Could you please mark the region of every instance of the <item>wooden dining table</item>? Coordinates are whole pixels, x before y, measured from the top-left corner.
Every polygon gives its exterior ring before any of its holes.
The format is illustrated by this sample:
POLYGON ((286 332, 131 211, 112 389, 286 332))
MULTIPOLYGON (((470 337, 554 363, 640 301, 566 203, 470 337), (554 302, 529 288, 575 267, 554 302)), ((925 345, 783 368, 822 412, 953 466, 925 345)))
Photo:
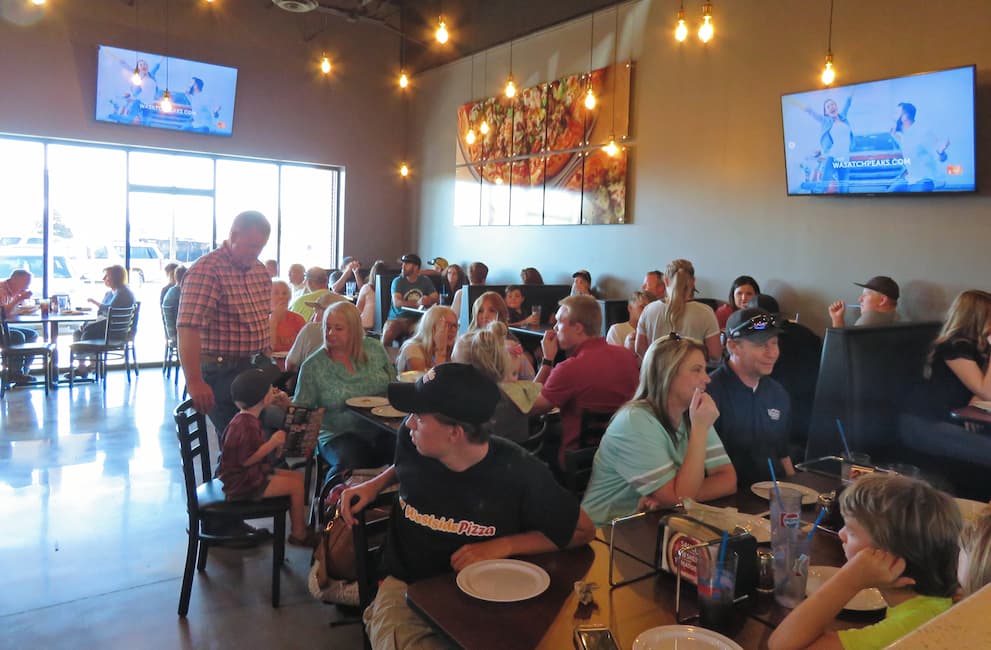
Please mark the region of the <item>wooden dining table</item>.
MULTIPOLYGON (((524 557, 547 571, 551 579, 548 589, 532 599, 514 603, 491 603, 468 596, 457 585, 454 572, 410 584, 406 602, 436 629, 460 647, 472 650, 480 648, 559 650, 573 647, 574 628, 583 624, 607 625, 623 650, 629 649, 638 635, 653 627, 676 624, 677 579, 672 575, 651 570, 662 516, 668 512, 650 513, 630 523, 617 547, 624 549, 610 557, 608 528, 600 529, 596 539, 587 547, 524 557), (594 583, 594 607, 581 607, 573 585, 578 580, 594 583), (615 584, 633 579, 630 584, 609 588, 610 563, 615 584)), ((777 604, 771 595, 754 594, 738 605, 727 634, 744 648, 765 648, 768 636, 790 610, 777 604)), ((812 562, 817 565, 839 566, 845 561, 838 537, 824 530, 813 537, 812 562)), ((768 511, 769 502, 745 489, 710 505, 737 507, 741 512, 754 514, 768 511)), ((838 488, 841 480, 801 471, 787 480, 824 491, 838 488)), ((872 624, 883 614, 883 610, 866 614, 843 614, 830 625, 835 630, 872 624)), ((688 585, 682 588, 682 620, 698 611, 694 587, 688 585)), ((811 523, 817 511, 814 505, 803 508, 802 519, 811 523)))
POLYGON ((42 337, 47 342, 51 342, 57 339, 60 325, 65 324, 79 325, 96 320, 98 316, 95 310, 80 312, 53 312, 43 313, 39 310, 31 313, 16 314, 7 318, 7 322, 12 325, 42 325, 42 337))

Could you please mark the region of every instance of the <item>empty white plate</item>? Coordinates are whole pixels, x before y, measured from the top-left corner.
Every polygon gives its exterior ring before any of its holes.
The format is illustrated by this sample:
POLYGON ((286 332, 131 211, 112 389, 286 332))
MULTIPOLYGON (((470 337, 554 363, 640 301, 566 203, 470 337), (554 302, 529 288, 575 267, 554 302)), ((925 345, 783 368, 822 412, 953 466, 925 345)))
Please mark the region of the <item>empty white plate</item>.
POLYGON ((464 593, 479 599, 492 602, 515 602, 532 598, 544 592, 550 584, 550 578, 546 571, 532 563, 511 559, 499 559, 478 562, 470 565, 458 573, 456 583, 464 593))
MULTIPOLYGON (((802 505, 807 505, 814 504, 818 501, 819 492, 811 488, 797 484, 779 481, 777 485, 781 488, 787 488, 795 490, 802 494, 802 505)), ((770 500, 770 495, 774 489, 772 481, 754 483, 751 487, 752 492, 761 497, 770 500)))
POLYGON ((389 402, 387 398, 383 396, 363 396, 361 397, 354 397, 346 400, 346 404, 350 406, 362 408, 369 408, 389 405, 389 402))
POLYGON ((701 627, 681 625, 670 625, 652 628, 640 634, 633 643, 633 650, 691 650, 695 649, 736 650, 743 650, 741 646, 722 634, 701 627))
POLYGON ((398 418, 405 417, 408 413, 396 409, 390 405, 386 405, 384 406, 379 406, 371 409, 371 413, 380 417, 389 418, 398 418))
MULTIPOLYGON (((877 587, 860 590, 843 608, 852 611, 874 611, 886 608, 887 604, 877 587)), ((810 566, 807 580, 806 591, 807 596, 814 593, 832 576, 838 571, 840 567, 824 566, 810 566)))

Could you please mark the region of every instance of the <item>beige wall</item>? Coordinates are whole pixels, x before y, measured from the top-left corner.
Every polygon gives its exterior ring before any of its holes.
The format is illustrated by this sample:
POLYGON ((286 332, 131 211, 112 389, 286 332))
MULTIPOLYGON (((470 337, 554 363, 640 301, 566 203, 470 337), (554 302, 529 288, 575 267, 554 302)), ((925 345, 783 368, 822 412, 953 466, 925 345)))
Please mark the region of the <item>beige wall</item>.
POLYGON ((203 2, 170 2, 169 55, 239 68, 233 137, 227 138, 132 127, 94 122, 94 110, 98 44, 166 52, 165 2, 138 0, 137 28, 134 10, 121 0, 92 0, 50 3, 43 20, 21 27, 8 19, 29 2, 0 2, 0 132, 76 139, 260 157, 346 167, 344 253, 371 260, 375 256, 395 257, 409 242, 404 184, 395 172, 403 155, 403 111, 391 77, 398 62, 386 53, 399 51, 396 37, 378 27, 329 19, 326 33, 305 43, 302 35, 315 33, 325 22, 320 15, 302 17, 253 0, 220 3, 210 11, 203 2), (320 76, 314 64, 324 46, 339 65, 330 81, 320 76))
MULTIPOLYGON (((423 256, 443 255, 452 261, 485 260, 493 282, 515 281, 522 266, 536 265, 550 282, 569 282, 572 270, 588 267, 598 286, 617 298, 639 285, 644 272, 679 256, 694 260, 702 295, 724 298, 734 276, 750 273, 790 311, 815 328, 826 325, 825 305, 838 297, 853 303, 859 290, 850 283, 881 273, 893 275, 903 288, 903 310, 913 317, 938 317, 958 290, 991 285, 991 164, 989 160, 991 51, 986 28, 991 22, 991 3, 977 0, 934 3, 923 0, 837 1, 832 38, 839 83, 850 83, 976 63, 978 68, 979 195, 932 197, 786 197, 779 107, 782 93, 816 88, 825 50, 828 3, 799 0, 753 0, 715 3, 716 39, 706 48, 694 42, 677 45, 671 37, 678 1, 643 0, 621 7, 619 57, 636 61, 629 204, 630 225, 600 226, 453 228, 455 108, 470 97, 469 61, 462 60, 421 76, 414 102, 410 134, 417 181, 411 188, 415 246, 423 256)), ((587 69, 590 19, 584 18, 521 41, 513 47, 514 73, 523 86, 587 69)), ((482 89, 483 58, 476 59, 475 96, 497 94, 508 72, 508 47, 489 51, 487 88, 482 89)), ((605 64, 611 57, 613 12, 597 15, 595 65, 605 64)))

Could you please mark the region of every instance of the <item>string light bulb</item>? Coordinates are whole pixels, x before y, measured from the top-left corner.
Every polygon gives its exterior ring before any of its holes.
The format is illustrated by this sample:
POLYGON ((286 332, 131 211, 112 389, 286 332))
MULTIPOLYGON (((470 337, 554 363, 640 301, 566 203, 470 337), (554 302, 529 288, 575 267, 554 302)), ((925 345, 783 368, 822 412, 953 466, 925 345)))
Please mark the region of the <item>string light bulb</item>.
POLYGON ((435 37, 438 43, 443 44, 447 43, 449 39, 449 33, 445 22, 442 15, 439 19, 438 25, 435 33, 435 37))
POLYGON ((685 18, 685 14, 683 2, 678 12, 677 25, 674 33, 676 41, 683 42, 686 40, 688 33, 688 27, 685 18))
POLYGON ((131 83, 135 86, 142 86, 142 80, 138 64, 136 64, 131 79, 131 83))
POLYGON ((468 145, 473 145, 476 141, 476 137, 474 129, 470 128, 466 133, 465 140, 468 145))
POLYGON ((166 113, 171 113, 174 107, 171 98, 170 90, 166 89, 163 94, 162 98, 160 102, 160 108, 161 112, 166 113))
POLYGON ((479 128, 479 132, 483 135, 488 135, 490 128, 487 120, 483 120, 481 123, 479 128))
POLYGON ((615 157, 619 154, 620 149, 615 140, 614 136, 611 135, 608 143, 603 147, 603 151, 610 157, 615 157))
POLYGON ((332 67, 329 57, 324 53, 321 58, 320 65, 321 72, 325 75, 331 73, 332 67))
POLYGON ((406 89, 409 85, 410 81, 408 76, 405 70, 402 70, 398 80, 398 84, 401 89, 406 89))
POLYGON ((511 98, 515 97, 517 90, 512 76, 510 76, 505 87, 505 94, 507 98, 511 98))
POLYGON ((589 86, 587 89, 584 100, 584 106, 589 110, 593 110, 596 105, 596 99, 595 95, 591 86, 591 78, 589 81, 589 86))
POLYGON ((405 178, 409 176, 410 170, 407 163, 403 162, 399 169, 399 173, 401 177, 405 178))
POLYGON ((45 4, 47 0, 32 0, 32 3, 36 6, 41 6, 45 4))
POLYGON ((703 6, 703 22, 698 31, 698 36, 702 43, 707 44, 712 40, 714 33, 714 27, 712 21, 712 6, 710 2, 706 2, 703 6))
POLYGON ((824 85, 827 86, 831 85, 835 79, 835 70, 833 66, 832 54, 827 52, 824 68, 821 75, 821 80, 824 85))

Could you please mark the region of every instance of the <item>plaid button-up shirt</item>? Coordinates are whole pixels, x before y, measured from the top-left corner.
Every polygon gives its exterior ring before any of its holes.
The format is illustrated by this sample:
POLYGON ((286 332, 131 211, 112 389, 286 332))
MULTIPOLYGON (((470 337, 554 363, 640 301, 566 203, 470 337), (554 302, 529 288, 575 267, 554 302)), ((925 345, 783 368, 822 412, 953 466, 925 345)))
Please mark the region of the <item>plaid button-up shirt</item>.
POLYGON ((255 259, 248 268, 237 266, 231 255, 229 245, 226 241, 221 247, 199 258, 189 269, 183 280, 177 324, 179 328, 188 327, 200 330, 202 351, 213 354, 236 357, 248 356, 266 349, 270 343, 269 318, 271 307, 271 280, 263 264, 255 259))

